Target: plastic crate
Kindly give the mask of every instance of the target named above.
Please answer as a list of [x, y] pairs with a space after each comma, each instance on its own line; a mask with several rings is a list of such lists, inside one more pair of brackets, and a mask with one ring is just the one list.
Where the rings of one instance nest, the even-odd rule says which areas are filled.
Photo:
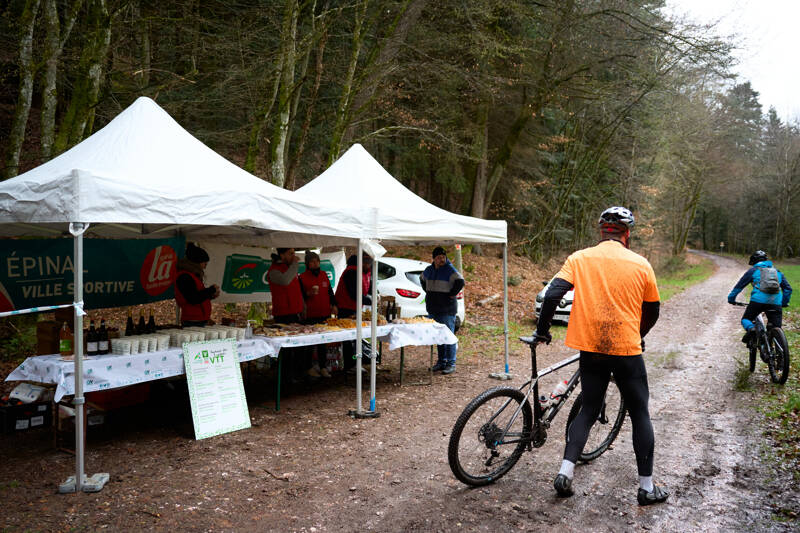
[[4, 434], [7, 434], [41, 428], [50, 428], [52, 425], [52, 402], [48, 401], [43, 401], [17, 405], [4, 405], [0, 406], [0, 419], [2, 419], [2, 430]]

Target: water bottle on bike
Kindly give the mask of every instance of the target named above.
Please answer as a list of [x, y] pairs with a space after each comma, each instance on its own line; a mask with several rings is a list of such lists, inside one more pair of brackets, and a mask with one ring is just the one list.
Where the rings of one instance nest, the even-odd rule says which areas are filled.
[[553, 403], [561, 399], [561, 396], [567, 391], [568, 387], [568, 380], [564, 380], [559, 382], [550, 394], [550, 398]]

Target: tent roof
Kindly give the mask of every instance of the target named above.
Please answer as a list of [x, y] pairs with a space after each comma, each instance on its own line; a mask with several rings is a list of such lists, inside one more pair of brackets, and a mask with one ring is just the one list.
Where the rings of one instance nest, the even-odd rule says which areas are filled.
[[110, 237], [165, 236], [180, 233], [192, 238], [291, 246], [353, 243], [362, 233], [362, 213], [324, 206], [266, 182], [231, 163], [192, 136], [151, 99], [140, 97], [102, 129], [68, 151], [28, 172], [0, 183], [0, 235], [53, 236], [66, 233], [67, 222], [87, 222], [92, 224], [86, 236]]
[[393, 177], [359, 144], [355, 144], [324, 172], [297, 191], [309, 197], [323, 199], [327, 202], [354, 210], [373, 211], [375, 232], [372, 237], [389, 244], [416, 243], [420, 244], [439, 243], [504, 243], [507, 239], [507, 226], [504, 220], [487, 220], [454, 214], [431, 204], [415, 194]]

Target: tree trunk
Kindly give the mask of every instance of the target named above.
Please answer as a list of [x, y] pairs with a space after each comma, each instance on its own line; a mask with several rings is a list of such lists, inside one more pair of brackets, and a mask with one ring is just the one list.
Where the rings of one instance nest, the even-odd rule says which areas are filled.
[[132, 5], [134, 23], [136, 26], [136, 42], [139, 53], [140, 68], [138, 72], [139, 76], [138, 86], [142, 90], [150, 85], [151, 57], [150, 24], [147, 17], [142, 16], [141, 9], [141, 0], [136, 0]]
[[[519, 109], [517, 117], [511, 127], [494, 161], [491, 173], [489, 177], [486, 189], [485, 202], [481, 216], [482, 218], [487, 216], [495, 191], [504, 174], [505, 169], [519, 140], [521, 134], [533, 115], [533, 111], [528, 103], [525, 90], [523, 90], [523, 96], [521, 105]], [[534, 109], [538, 112], [538, 104]]]
[[476, 149], [478, 160], [475, 171], [475, 180], [473, 188], [471, 211], [471, 216], [481, 218], [484, 214], [488, 179], [487, 175], [488, 157], [488, 143], [489, 111], [490, 105], [488, 101], [484, 100], [481, 104], [478, 111], [478, 127], [479, 133], [476, 145]]
[[67, 13], [65, 13], [64, 28], [62, 33], [57, 7], [55, 0], [45, 0], [44, 10], [45, 32], [46, 30], [44, 61], [45, 71], [42, 92], [41, 135], [40, 141], [43, 161], [49, 160], [52, 156], [55, 139], [55, 132], [56, 112], [58, 104], [57, 81], [58, 64], [65, 45], [70, 35], [83, 0], [75, 0]]
[[59, 55], [60, 25], [57, 8], [55, 0], [45, 0], [44, 11], [45, 33], [45, 58], [44, 62], [45, 70], [42, 92], [41, 127], [41, 150], [42, 158], [45, 162], [50, 159], [55, 136], [55, 118], [57, 102], [57, 88], [56, 84]]
[[357, 9], [354, 28], [352, 36], [352, 47], [350, 59], [336, 113], [336, 119], [331, 136], [331, 143], [328, 155], [328, 167], [340, 156], [345, 131], [349, 124], [354, 89], [353, 84], [360, 54], [363, 43], [363, 27], [368, 5], [368, 0], [362, 0]]
[[109, 49], [111, 34], [111, 19], [106, 5], [105, 0], [93, 0], [90, 7], [89, 18], [92, 30], [86, 37], [86, 43], [82, 51], [78, 71], [83, 73], [76, 83], [73, 89], [69, 105], [60, 125], [55, 144], [55, 155], [78, 143], [91, 131], [100, 88], [103, 76], [103, 68]]
[[19, 90], [11, 130], [9, 134], [5, 172], [5, 178], [15, 177], [19, 171], [19, 162], [21, 150], [25, 135], [32, 100], [34, 76], [33, 53], [33, 36], [36, 18], [40, 4], [40, 0], [28, 0], [25, 5], [19, 23], [20, 30], [19, 75]]
[[320, 37], [316, 52], [315, 73], [315, 78], [313, 86], [306, 105], [306, 111], [303, 123], [301, 129], [300, 137], [297, 143], [297, 149], [295, 154], [291, 161], [287, 170], [287, 181], [290, 189], [295, 190], [295, 182], [296, 170], [303, 155], [310, 128], [324, 68], [324, 53], [328, 37], [328, 31], [326, 27], [323, 31]]
[[294, 83], [296, 60], [296, 45], [298, 10], [297, 0], [288, 0], [287, 3], [281, 40], [282, 40], [281, 68], [279, 73], [280, 83], [277, 100], [277, 119], [270, 144], [271, 182], [280, 187], [284, 187], [286, 176], [286, 161], [285, 157], [291, 109], [291, 99]]

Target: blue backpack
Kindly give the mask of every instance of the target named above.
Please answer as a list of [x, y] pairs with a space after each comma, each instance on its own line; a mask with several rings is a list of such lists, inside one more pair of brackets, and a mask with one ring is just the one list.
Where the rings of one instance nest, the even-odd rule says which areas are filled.
[[777, 269], [773, 267], [759, 267], [760, 275], [759, 290], [764, 293], [771, 294], [776, 294], [780, 292], [780, 277]]

